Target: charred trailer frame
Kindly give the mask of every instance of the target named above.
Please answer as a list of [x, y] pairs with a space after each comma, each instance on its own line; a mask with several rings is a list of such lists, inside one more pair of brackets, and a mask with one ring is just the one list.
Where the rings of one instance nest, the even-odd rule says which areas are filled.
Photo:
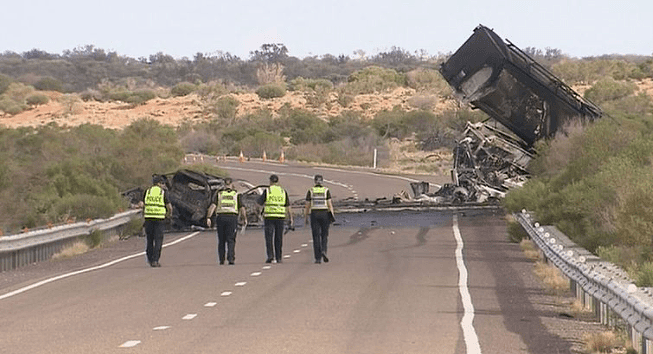
[[521, 50], [510, 42], [506, 43], [489, 28], [479, 25], [469, 39], [446, 61], [441, 66], [439, 71], [454, 90], [454, 95], [462, 102], [480, 109], [509, 129], [524, 141], [526, 149], [532, 147], [534, 143], [540, 139], [553, 136], [566, 122], [578, 118], [591, 121], [602, 116], [602, 110], [581, 96]]
[[578, 94], [513, 44], [502, 40], [489, 28], [479, 25], [471, 36], [438, 70], [453, 89], [455, 97], [464, 104], [469, 104], [476, 109], [480, 109], [498, 124], [493, 125], [488, 122], [474, 124], [468, 123], [463, 135], [454, 150], [454, 168], [452, 172], [453, 184], [458, 187], [460, 199], [479, 202], [494, 197], [503, 197], [510, 188], [521, 185], [528, 176], [527, 167], [534, 154], [533, 146], [539, 140], [551, 137], [563, 129], [566, 123], [576, 120], [583, 122], [592, 121], [601, 117], [602, 113], [598, 107]]

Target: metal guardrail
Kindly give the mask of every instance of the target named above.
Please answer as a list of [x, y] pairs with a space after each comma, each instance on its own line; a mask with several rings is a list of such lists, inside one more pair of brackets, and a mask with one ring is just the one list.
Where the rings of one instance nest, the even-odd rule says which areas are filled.
[[55, 254], [64, 248], [76, 242], [82, 237], [90, 235], [93, 231], [100, 230], [108, 237], [119, 234], [127, 223], [136, 217], [141, 215], [141, 209], [121, 213], [107, 219], [101, 219], [58, 226], [47, 229], [37, 230], [15, 235], [0, 237], [0, 271], [12, 270], [29, 264], [50, 259]]
[[633, 347], [641, 353], [653, 354], [653, 288], [638, 288], [623, 270], [612, 263], [606, 262], [577, 245], [553, 226], [542, 226], [533, 220], [532, 216], [526, 211], [514, 215], [531, 239], [539, 248], [546, 261], [551, 263], [561, 270], [570, 281], [571, 287], [586, 308], [591, 308], [603, 324], [612, 326], [619, 324], [625, 324]]

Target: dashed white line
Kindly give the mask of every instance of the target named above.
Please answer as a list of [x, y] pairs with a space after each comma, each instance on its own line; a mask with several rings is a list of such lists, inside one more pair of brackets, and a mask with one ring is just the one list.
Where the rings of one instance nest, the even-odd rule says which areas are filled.
[[229, 296], [233, 293], [229, 291], [224, 291], [226, 292], [222, 292], [220, 296], [224, 297]]
[[296, 253], [300, 253], [302, 251], [298, 250], [295, 250], [292, 252]]
[[[145, 255], [145, 252], [141, 252], [139, 253], [123, 257], [100, 265], [64, 274], [58, 276], [43, 280], [38, 282], [16, 290], [2, 295], [0, 295], [0, 300], [11, 297], [24, 292], [41, 286], [46, 284], [72, 276], [108, 267], [126, 260], [137, 257]], [[183, 241], [199, 234], [199, 232], [195, 232], [169, 243], [163, 245], [163, 247], [167, 247]]]
[[120, 345], [119, 347], [124, 348], [129, 348], [134, 347], [142, 342], [138, 340], [130, 340]]
[[302, 244], [301, 247], [306, 247], [309, 245], [305, 243], [306, 244]]
[[236, 287], [241, 287], [246, 285], [246, 282], [238, 282], [236, 283], [235, 284]]
[[481, 351], [479, 341], [473, 325], [474, 313], [474, 307], [472, 303], [471, 298], [467, 284], [468, 277], [468, 273], [465, 266], [462, 252], [464, 243], [463, 242], [458, 225], [458, 218], [455, 213], [453, 216], [453, 231], [457, 245], [455, 253], [457, 266], [459, 271], [459, 280], [458, 285], [464, 309], [464, 314], [461, 323], [464, 339], [468, 353], [473, 354], [481, 354]]
[[262, 269], [266, 270], [271, 269], [271, 266], [263, 266]]
[[205, 304], [204, 307], [213, 307], [217, 305], [217, 303], [215, 302], [209, 302]]
[[251, 276], [259, 276], [263, 273], [259, 272], [255, 272], [251, 273]]
[[181, 318], [184, 320], [190, 320], [194, 319], [197, 315], [198, 314], [188, 314]]
[[170, 326], [157, 326], [159, 327], [154, 327], [153, 329], [154, 331], [158, 331], [165, 330], [171, 328]]
[[284, 255], [283, 258], [286, 259], [292, 257], [289, 255]]

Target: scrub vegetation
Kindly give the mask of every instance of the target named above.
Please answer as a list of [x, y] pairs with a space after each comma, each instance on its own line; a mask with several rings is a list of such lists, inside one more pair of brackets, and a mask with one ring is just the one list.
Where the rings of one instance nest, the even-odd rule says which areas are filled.
[[[373, 149], [387, 159], [390, 141], [409, 141], [423, 151], [450, 150], [466, 121], [483, 121], [487, 115], [455, 104], [442, 107], [441, 102], [453, 102], [449, 87], [437, 71], [447, 54], [430, 55], [396, 48], [370, 56], [358, 50], [355, 57], [329, 55], [294, 58], [283, 44], [265, 44], [244, 59], [222, 52], [178, 59], [162, 53], [134, 59], [88, 45], [56, 55], [36, 49], [21, 54], [10, 52], [0, 53], [0, 115], [10, 117], [47, 103], [52, 92], [58, 92], [63, 109], [60, 115], [74, 117], [83, 102], [122, 102], [135, 108], [151, 100], [189, 96], [201, 104], [200, 118], [175, 126], [166, 126], [145, 117], [118, 131], [89, 124], [71, 127], [52, 124], [31, 128], [0, 128], [0, 228], [5, 235], [24, 229], [88, 218], [105, 217], [127, 207], [119, 193], [135, 186], [148, 186], [152, 172], [171, 172], [180, 167], [184, 153], [260, 156], [276, 159], [283, 150], [287, 159], [334, 164], [371, 166]], [[510, 211], [533, 210], [541, 223], [555, 225], [580, 245], [631, 270], [641, 284], [650, 284], [653, 258], [653, 106], [650, 93], [637, 89], [636, 81], [653, 79], [653, 57], [609, 55], [589, 58], [569, 58], [557, 50], [528, 48], [524, 51], [570, 86], [584, 87], [581, 93], [605, 110], [605, 117], [591, 125], [570, 125], [563, 134], [537, 145], [538, 155], [532, 166], [532, 178], [524, 188], [509, 193], [504, 206]], [[374, 96], [387, 103], [393, 89], [414, 92], [399, 105], [375, 111], [361, 96]], [[252, 92], [266, 104], [257, 111], [246, 111], [234, 96]], [[287, 104], [276, 110], [269, 109], [277, 97], [302, 92], [303, 107]], [[525, 237], [514, 233], [515, 242]]]

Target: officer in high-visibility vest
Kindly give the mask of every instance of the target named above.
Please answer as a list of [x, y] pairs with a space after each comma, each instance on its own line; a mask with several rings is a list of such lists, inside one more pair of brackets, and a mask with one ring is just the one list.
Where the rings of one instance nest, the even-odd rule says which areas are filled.
[[225, 264], [225, 255], [226, 259], [230, 265], [235, 264], [235, 252], [236, 234], [239, 218], [245, 226], [247, 225], [246, 210], [242, 202], [241, 194], [236, 191], [233, 186], [233, 180], [229, 177], [224, 178], [224, 188], [220, 190], [216, 193], [215, 202], [210, 205], [207, 214], [207, 225], [211, 227], [211, 218], [215, 210], [217, 216], [216, 220], [217, 236], [217, 251], [219, 264]]
[[274, 174], [269, 177], [270, 185], [263, 193], [259, 199], [258, 204], [263, 206], [264, 226], [264, 231], [266, 246], [266, 252], [267, 256], [266, 263], [271, 263], [274, 259], [278, 263], [282, 263], [282, 241], [286, 217], [290, 222], [290, 228], [294, 228], [294, 222], [292, 213], [290, 209], [290, 204], [288, 194], [278, 183], [279, 179], [277, 175]]
[[314, 181], [315, 185], [308, 190], [306, 197], [305, 209], [304, 210], [305, 224], [308, 224], [310, 216], [310, 223], [312, 232], [315, 263], [319, 264], [323, 261], [328, 263], [327, 250], [328, 236], [330, 223], [334, 220], [334, 211], [331, 199], [330, 191], [327, 187], [323, 186], [323, 177], [320, 175], [314, 175]]
[[151, 267], [161, 267], [159, 262], [164, 235], [165, 223], [165, 218], [171, 216], [172, 208], [167, 196], [165, 178], [159, 175], [153, 175], [153, 185], [145, 192], [143, 200], [141, 204], [143, 206], [144, 226], [146, 237], [146, 254], [147, 260]]

